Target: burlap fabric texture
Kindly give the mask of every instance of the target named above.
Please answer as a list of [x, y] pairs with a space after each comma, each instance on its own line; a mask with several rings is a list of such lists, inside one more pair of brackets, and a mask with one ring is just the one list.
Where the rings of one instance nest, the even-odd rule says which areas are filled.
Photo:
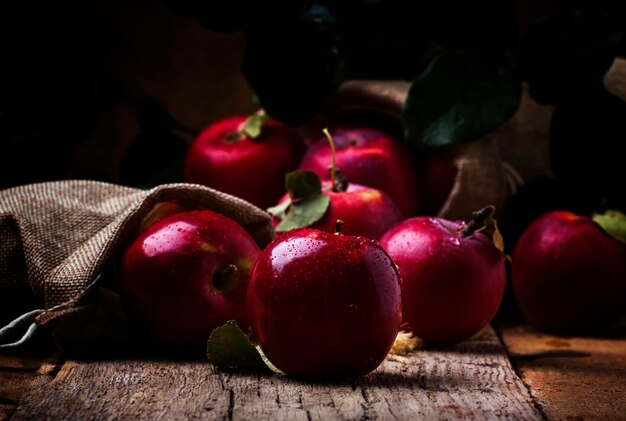
[[[28, 185], [0, 191], [0, 294], [9, 294], [16, 286], [28, 284], [35, 295], [42, 298], [45, 308], [34, 310], [0, 331], [0, 348], [23, 343], [35, 329], [46, 326], [62, 349], [75, 350], [94, 340], [107, 322], [109, 312], [101, 285], [103, 272], [114, 262], [137, 234], [141, 222], [158, 202], [174, 201], [186, 209], [209, 209], [223, 214], [235, 220], [247, 230], [262, 248], [275, 236], [271, 221], [267, 213], [240, 199], [202, 186], [186, 184], [163, 185], [148, 191], [81, 179]], [[26, 337], [15, 342], [15, 329], [21, 329]]]
[[[507, 199], [524, 181], [533, 177], [551, 174], [548, 152], [548, 143], [547, 128], [552, 110], [548, 107], [542, 107], [532, 101], [524, 88], [522, 95], [522, 102], [516, 114], [506, 123], [483, 138], [467, 144], [447, 146], [443, 148], [455, 163], [458, 171], [453, 188], [445, 204], [438, 212], [438, 216], [452, 220], [465, 219], [474, 211], [490, 204], [495, 206], [499, 210]], [[357, 110], [361, 109], [386, 115], [401, 125], [404, 103], [411, 84], [405, 81], [348, 81], [340, 87], [338, 100], [336, 106], [337, 110]]]

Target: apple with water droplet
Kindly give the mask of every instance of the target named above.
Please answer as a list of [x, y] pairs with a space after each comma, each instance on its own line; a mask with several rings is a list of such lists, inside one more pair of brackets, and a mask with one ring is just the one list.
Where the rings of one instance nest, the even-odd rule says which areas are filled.
[[[514, 296], [522, 314], [530, 324], [543, 329], [566, 331], [589, 331], [608, 326], [626, 313], [626, 216], [618, 212], [609, 212], [604, 215], [596, 215], [592, 218], [565, 211], [552, 211], [541, 216], [528, 226], [518, 242], [514, 251], [511, 272], [511, 280]], [[618, 234], [614, 237], [609, 234], [616, 226]]]
[[213, 123], [202, 132], [189, 148], [184, 165], [184, 178], [185, 182], [201, 184], [244, 199], [263, 209], [276, 203], [284, 192], [284, 178], [286, 173], [296, 169], [305, 151], [304, 142], [292, 129], [262, 114], [249, 116], [232, 116]]
[[251, 270], [260, 252], [259, 248], [251, 236], [235, 221], [223, 215], [207, 210], [176, 213], [163, 218], [146, 228], [132, 243], [124, 253], [120, 267], [119, 293], [122, 304], [130, 320], [153, 341], [168, 348], [180, 348], [195, 347], [203, 349], [212, 330], [232, 319], [236, 320], [244, 330], [250, 325], [245, 308], [245, 299]]
[[332, 233], [302, 227], [282, 234], [262, 251], [254, 267], [249, 286], [247, 304], [254, 334], [265, 354], [273, 364], [288, 375], [316, 378], [334, 378], [355, 377], [367, 374], [377, 368], [387, 355], [396, 337], [401, 319], [401, 303], [399, 277], [396, 266], [389, 256], [375, 241], [364, 238]]
[[380, 243], [399, 267], [402, 285], [403, 329], [409, 330], [429, 344], [441, 346], [449, 345], [468, 339], [486, 326], [495, 315], [502, 301], [506, 283], [505, 257], [502, 251], [502, 243], [497, 246], [493, 242], [500, 243], [494, 220], [490, 219], [494, 208], [488, 207], [474, 214], [473, 221], [467, 224], [434, 217], [417, 217], [406, 220], [394, 226], [381, 238]]
[[[396, 204], [405, 218], [417, 215], [421, 209], [422, 194], [418, 184], [418, 179], [416, 171], [417, 166], [410, 150], [396, 138], [386, 133], [376, 129], [347, 125], [333, 128], [330, 132], [336, 145], [336, 165], [351, 182], [379, 190], [387, 194]], [[320, 138], [311, 144], [300, 164], [299, 169], [313, 172], [323, 179], [328, 180], [330, 176], [328, 169], [333, 163], [333, 150], [325, 138]]]

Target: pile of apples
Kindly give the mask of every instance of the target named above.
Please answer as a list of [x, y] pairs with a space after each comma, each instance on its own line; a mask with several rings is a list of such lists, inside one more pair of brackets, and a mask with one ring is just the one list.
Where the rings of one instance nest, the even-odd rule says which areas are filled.
[[[456, 172], [452, 162], [438, 158], [417, 163], [408, 149], [394, 137], [375, 128], [353, 125], [339, 126], [307, 145], [289, 128], [260, 114], [247, 118], [242, 116], [227, 118], [208, 127], [191, 146], [185, 166], [185, 179], [237, 196], [271, 212], [278, 235], [263, 251], [240, 225], [225, 216], [207, 210], [185, 211], [176, 206], [164, 206], [162, 214], [152, 218], [122, 257], [119, 294], [130, 319], [153, 341], [168, 348], [204, 347], [211, 331], [233, 319], [255, 341], [272, 364], [289, 375], [309, 377], [357, 377], [371, 372], [386, 358], [400, 329], [412, 332], [429, 344], [443, 346], [466, 340], [486, 326], [498, 311], [504, 294], [507, 276], [502, 240], [493, 217], [493, 206], [475, 212], [467, 222], [451, 221], [423, 214], [436, 212], [450, 192]], [[589, 219], [556, 213], [534, 224], [519, 244], [513, 260], [513, 287], [524, 313], [533, 324], [554, 328], [571, 327], [568, 323], [605, 322], [620, 315], [626, 290], [626, 245], [607, 235]], [[564, 310], [568, 303], [555, 304], [558, 293], [580, 306], [581, 315]], [[584, 288], [589, 277], [600, 279], [596, 288]], [[554, 232], [569, 230], [574, 227], [566, 242]], [[559, 270], [561, 257], [573, 266], [571, 270]], [[584, 261], [590, 268], [579, 271], [577, 261]], [[593, 265], [608, 266], [596, 273]]]

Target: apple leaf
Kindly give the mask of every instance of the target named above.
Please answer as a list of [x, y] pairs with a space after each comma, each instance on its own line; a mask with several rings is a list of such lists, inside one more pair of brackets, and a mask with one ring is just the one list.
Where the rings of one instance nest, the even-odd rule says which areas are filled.
[[326, 195], [322, 193], [322, 187], [320, 179], [315, 173], [307, 171], [297, 170], [287, 174], [286, 179], [286, 187], [291, 199], [267, 210], [281, 220], [280, 224], [276, 227], [276, 232], [283, 232], [298, 228], [306, 227], [311, 225], [323, 217], [330, 203], [330, 198]]
[[314, 195], [322, 194], [322, 188], [320, 179], [314, 172], [297, 170], [289, 173], [286, 176], [285, 186], [291, 198], [295, 201]]
[[607, 234], [626, 245], [626, 214], [615, 210], [610, 210], [602, 214], [594, 214], [592, 218]]
[[298, 228], [306, 227], [311, 225], [320, 219], [325, 213], [330, 203], [330, 198], [324, 194], [319, 194], [302, 199], [299, 201], [291, 204], [289, 211], [276, 228], [276, 231], [283, 232]]
[[207, 357], [210, 362], [218, 367], [232, 369], [258, 371], [264, 371], [271, 370], [257, 349], [250, 341], [247, 335], [242, 331], [233, 319], [225, 324], [213, 330], [208, 340], [207, 347]]
[[442, 54], [434, 59], [425, 71], [413, 81], [404, 105], [403, 116], [405, 131], [405, 140], [416, 149], [442, 146], [452, 144], [470, 142], [481, 138], [497, 128], [509, 119], [518, 108], [521, 98], [521, 81], [514, 71], [511, 61], [507, 57], [475, 51], [468, 50]]
[[244, 123], [241, 130], [244, 134], [251, 138], [256, 139], [261, 135], [262, 131], [262, 127], [265, 122], [271, 118], [265, 113], [256, 113], [249, 116]]
[[267, 208], [267, 212], [275, 216], [281, 220], [285, 218], [286, 214], [287, 211], [292, 202], [290, 198], [287, 198], [286, 200], [273, 207]]

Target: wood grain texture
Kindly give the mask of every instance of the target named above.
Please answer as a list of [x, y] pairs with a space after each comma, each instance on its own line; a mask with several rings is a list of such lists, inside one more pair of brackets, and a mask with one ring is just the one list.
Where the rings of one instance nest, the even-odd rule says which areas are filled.
[[503, 339], [508, 349], [511, 358], [523, 380], [531, 390], [537, 402], [549, 419], [560, 420], [626, 420], [626, 318], [621, 325], [617, 326], [604, 337], [557, 336], [539, 332], [527, 326], [516, 326], [501, 329]]
[[475, 339], [445, 350], [419, 350], [402, 358], [388, 359], [374, 372], [358, 380], [333, 383], [311, 383], [276, 375], [243, 374], [219, 371], [204, 361], [170, 361], [118, 360], [88, 362], [68, 361], [56, 372], [39, 375], [32, 384], [32, 390], [11, 420], [34, 419], [142, 419], [167, 420], [186, 419], [333, 420], [356, 419], [504, 419], [542, 419], [543, 415], [536, 407], [528, 391], [514, 372], [496, 336], [491, 331]]
[[1, 403], [0, 401], [0, 421], [4, 421], [9, 419], [13, 413], [16, 407], [17, 406], [13, 404], [9, 404]]

